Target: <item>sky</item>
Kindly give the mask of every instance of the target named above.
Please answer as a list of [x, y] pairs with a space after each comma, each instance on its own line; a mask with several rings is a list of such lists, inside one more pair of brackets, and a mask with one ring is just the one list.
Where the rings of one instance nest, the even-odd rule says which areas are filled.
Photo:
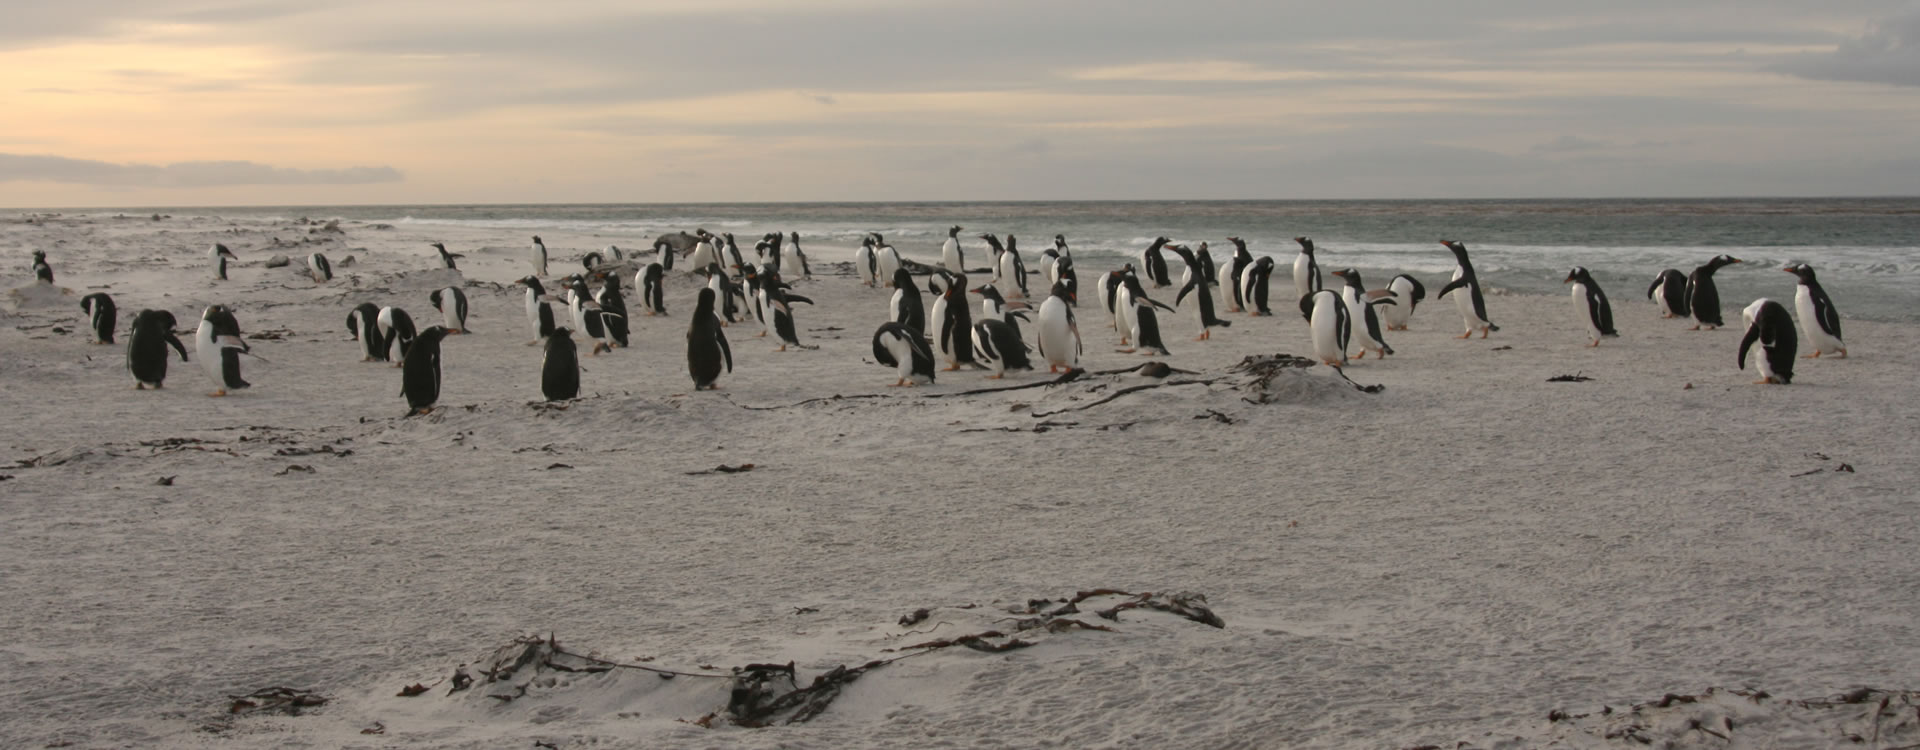
[[970, 200], [1920, 195], [1920, 2], [1909, 0], [1646, 1], [1458, 0], [1047, 2], [1040, 0], [653, 0], [605, 2], [182, 0], [68, 0], [9, 7], [0, 51], [0, 207]]

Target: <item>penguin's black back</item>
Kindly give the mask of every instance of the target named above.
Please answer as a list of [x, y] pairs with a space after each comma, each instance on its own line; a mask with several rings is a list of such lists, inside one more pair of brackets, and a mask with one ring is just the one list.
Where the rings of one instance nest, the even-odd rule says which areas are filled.
[[579, 370], [577, 351], [569, 329], [561, 328], [546, 337], [545, 352], [542, 367], [542, 394], [549, 401], [561, 401], [576, 398], [580, 390]]
[[432, 326], [418, 333], [406, 352], [402, 365], [403, 393], [411, 409], [422, 410], [431, 407], [439, 399], [441, 384], [441, 343], [448, 330], [440, 326]]

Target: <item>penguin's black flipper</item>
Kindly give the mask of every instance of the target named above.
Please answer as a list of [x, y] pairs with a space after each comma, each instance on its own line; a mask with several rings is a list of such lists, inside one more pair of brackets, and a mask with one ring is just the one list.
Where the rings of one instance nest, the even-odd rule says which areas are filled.
[[1470, 277], [1464, 277], [1450, 281], [1435, 295], [1435, 300], [1444, 297], [1450, 292], [1456, 289], [1467, 287], [1471, 282]]

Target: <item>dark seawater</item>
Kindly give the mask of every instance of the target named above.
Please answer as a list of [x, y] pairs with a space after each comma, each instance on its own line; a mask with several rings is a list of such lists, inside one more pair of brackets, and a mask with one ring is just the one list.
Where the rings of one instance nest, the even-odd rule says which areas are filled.
[[977, 233], [1015, 234], [1024, 253], [1037, 254], [1057, 234], [1065, 235], [1084, 274], [1118, 266], [1162, 234], [1194, 247], [1209, 241], [1217, 258], [1230, 251], [1226, 236], [1241, 236], [1256, 254], [1273, 254], [1287, 266], [1297, 250], [1296, 235], [1314, 237], [1323, 268], [1358, 267], [1374, 286], [1403, 271], [1443, 284], [1453, 262], [1437, 239], [1467, 242], [1485, 284], [1529, 292], [1558, 292], [1570, 266], [1585, 265], [1619, 305], [1643, 300], [1646, 287], [1662, 267], [1688, 271], [1720, 252], [1746, 260], [1716, 275], [1730, 310], [1762, 295], [1790, 303], [1794, 279], [1778, 269], [1791, 262], [1811, 262], [1846, 317], [1920, 321], [1920, 251], [1920, 197], [1855, 199], [1729, 199], [1020, 202], [557, 205], [313, 206], [222, 208], [128, 208], [126, 212], [263, 217], [328, 217], [421, 226], [440, 224], [499, 229], [504, 244], [541, 231], [587, 233], [614, 244], [644, 248], [658, 233], [699, 227], [753, 238], [767, 231], [798, 231], [811, 256], [828, 261], [846, 260], [864, 232], [879, 231], [909, 257], [932, 258], [951, 223], [965, 226], [969, 255], [986, 251]]

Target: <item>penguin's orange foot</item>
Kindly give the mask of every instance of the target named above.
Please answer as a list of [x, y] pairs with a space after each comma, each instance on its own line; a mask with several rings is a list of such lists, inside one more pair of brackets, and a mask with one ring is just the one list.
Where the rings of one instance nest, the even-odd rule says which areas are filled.
[[1848, 353], [1846, 349], [1842, 348], [1839, 351], [1838, 357], [1843, 358], [1848, 358]]
[[1490, 328], [1483, 328], [1481, 331], [1481, 338], [1486, 339], [1490, 332]]
[[786, 352], [786, 346], [784, 344], [775, 350], [777, 352]]
[[1000, 380], [1004, 378], [1004, 374], [996, 374], [994, 375], [985, 376], [985, 379], [994, 380]]
[[209, 394], [210, 397], [224, 397], [228, 395], [224, 389], [221, 389]]
[[1354, 359], [1364, 359], [1366, 355], [1368, 350], [1364, 349], [1358, 354], [1352, 358]]
[[145, 390], [145, 385], [137, 381], [135, 385], [135, 390]]
[[957, 363], [943, 369], [943, 371], [956, 371], [960, 369], [959, 365]]
[[1471, 337], [1472, 332], [1470, 329], [1469, 331], [1456, 338], [1461, 339], [1467, 339]]
[[1686, 330], [1692, 331], [1696, 331], [1701, 330], [1700, 325], [1695, 325]]
[[764, 330], [754, 335], [757, 337], [764, 337], [768, 334]]
[[1762, 379], [1760, 380], [1754, 381], [1754, 384], [1761, 385], [1771, 384], [1774, 382], [1770, 379]]
[[1594, 348], [1598, 347], [1600, 342], [1596, 339], [1591, 342], [1588, 346], [1590, 348]]

